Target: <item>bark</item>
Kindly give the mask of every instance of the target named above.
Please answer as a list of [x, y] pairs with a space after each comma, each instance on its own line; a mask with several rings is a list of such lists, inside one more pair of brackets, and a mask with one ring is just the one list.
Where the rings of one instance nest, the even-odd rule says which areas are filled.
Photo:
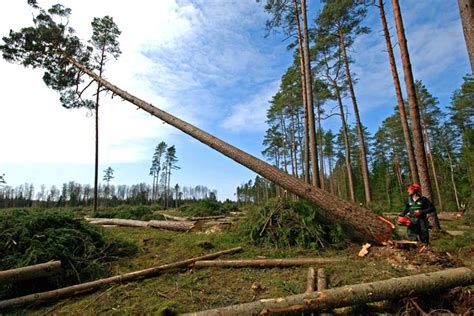
[[258, 301], [203, 311], [184, 314], [189, 316], [236, 315], [262, 315], [274, 312], [291, 310], [293, 312], [314, 311], [360, 304], [379, 301], [389, 299], [398, 299], [403, 297], [420, 295], [450, 289], [459, 286], [467, 286], [474, 283], [474, 272], [467, 268], [456, 268], [431, 273], [421, 274], [368, 283], [347, 286], [320, 291], [270, 299], [263, 299]]
[[312, 180], [312, 184], [317, 187], [320, 187], [319, 178], [319, 172], [317, 148], [316, 139], [316, 135], [314, 118], [313, 97], [313, 89], [312, 84], [313, 84], [311, 67], [310, 62], [309, 36], [308, 32], [306, 6], [306, 0], [302, 0], [301, 5], [303, 28], [303, 41], [304, 45], [303, 47], [305, 66], [305, 74], [306, 92], [309, 134], [310, 149], [311, 159]]
[[151, 220], [148, 222], [148, 226], [155, 228], [168, 230], [177, 231], [188, 231], [196, 227], [196, 223], [191, 221], [177, 221], [175, 222], [171, 221], [167, 221]]
[[341, 222], [349, 226], [366, 239], [372, 241], [380, 243], [384, 243], [390, 239], [392, 231], [394, 227], [385, 222], [383, 218], [362, 207], [339, 198], [328, 193], [314, 186], [310, 185], [243, 151], [164, 111], [159, 109], [119, 88], [100, 77], [86, 67], [82, 65], [72, 58], [63, 54], [64, 57], [73, 65], [95, 80], [100, 82], [106, 88], [115, 94], [175, 127], [237, 162], [245, 166], [267, 179], [277, 184], [291, 192], [321, 207], [323, 211], [322, 215], [326, 217], [329, 221]]
[[321, 104], [320, 100], [317, 101], [318, 125], [318, 140], [319, 156], [320, 168], [319, 166], [321, 190], [326, 190], [324, 172], [324, 165], [323, 144], [323, 139], [321, 123]]
[[308, 270], [307, 274], [306, 293], [315, 291], [315, 271], [313, 267], [310, 267]]
[[333, 258], [296, 258], [294, 259], [259, 259], [237, 260], [229, 260], [207, 261], [195, 261], [194, 267], [198, 268], [209, 267], [227, 267], [238, 268], [245, 267], [268, 268], [278, 268], [300, 266], [306, 266], [315, 264], [332, 263], [339, 262], [343, 259]]
[[29, 266], [13, 269], [2, 271], [0, 271], [0, 285], [3, 284], [19, 282], [19, 281], [32, 279], [51, 275], [57, 272], [61, 269], [61, 261], [53, 261], [51, 262], [45, 263]]
[[7, 300], [0, 301], [0, 309], [10, 308], [30, 304], [42, 303], [47, 301], [76, 295], [97, 290], [106, 285], [116, 283], [125, 283], [141, 279], [155, 276], [161, 273], [172, 269], [188, 267], [191, 264], [198, 260], [209, 259], [213, 259], [226, 254], [233, 254], [242, 250], [242, 247], [238, 247], [213, 253], [206, 255], [172, 263], [124, 274], [116, 276], [76, 285], [51, 291], [33, 294]]
[[319, 291], [326, 290], [327, 288], [327, 278], [325, 272], [326, 271], [322, 268], [319, 268], [317, 274], [317, 290]]
[[414, 151], [409, 129], [408, 124], [404, 103], [396, 62], [395, 60], [392, 46], [384, 8], [383, 0], [379, 0], [379, 7], [380, 13], [387, 50], [393, 80], [397, 99], [397, 103], [406, 147], [409, 163], [410, 172], [413, 183], [420, 183], [418, 173]]
[[[399, 2], [398, 0], [392, 0], [392, 4], [397, 32], [398, 39], [400, 48], [404, 74], [405, 84], [407, 91], [410, 115], [414, 141], [415, 154], [416, 158], [419, 175], [423, 193], [430, 201], [434, 203], [433, 196], [426, 158], [426, 156], [422, 131], [419, 106], [417, 100], [415, 85], [408, 49]], [[428, 217], [431, 225], [436, 229], [441, 229], [437, 217], [436, 212], [432, 212]]]
[[109, 218], [89, 218], [86, 220], [90, 223], [88, 224], [103, 225], [113, 225], [131, 227], [148, 227], [148, 222], [146, 221], [134, 220], [127, 219]]
[[471, 65], [472, 72], [474, 72], [474, 0], [458, 0], [460, 12], [464, 35], [469, 57]]
[[359, 141], [359, 151], [361, 166], [361, 172], [363, 180], [364, 189], [366, 205], [370, 206], [371, 200], [371, 195], [368, 169], [365, 139], [361, 121], [360, 118], [357, 101], [354, 89], [350, 71], [348, 58], [345, 43], [345, 36], [341, 28], [339, 29], [340, 41], [340, 45], [345, 67], [346, 76], [350, 93], [355, 115], [357, 133]]

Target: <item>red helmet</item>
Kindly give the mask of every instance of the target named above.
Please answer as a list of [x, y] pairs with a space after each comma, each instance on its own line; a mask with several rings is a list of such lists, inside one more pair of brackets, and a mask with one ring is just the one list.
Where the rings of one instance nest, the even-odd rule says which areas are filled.
[[405, 226], [409, 226], [411, 223], [410, 219], [408, 217], [402, 216], [398, 216], [397, 218], [397, 222], [401, 225]]
[[408, 184], [407, 189], [410, 189], [417, 192], [421, 192], [421, 186], [419, 184], [415, 183], [409, 185]]

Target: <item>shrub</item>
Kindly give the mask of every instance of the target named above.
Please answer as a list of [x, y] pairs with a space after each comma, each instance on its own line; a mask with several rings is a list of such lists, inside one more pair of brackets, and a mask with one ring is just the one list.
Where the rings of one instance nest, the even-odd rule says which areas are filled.
[[252, 242], [256, 244], [268, 244], [277, 247], [287, 247], [298, 246], [316, 249], [329, 246], [338, 248], [344, 246], [345, 242], [349, 237], [346, 230], [340, 224], [330, 224], [324, 221], [320, 215], [320, 210], [304, 201], [294, 201], [277, 199], [269, 201], [265, 205], [251, 209], [249, 211], [247, 220], [241, 224], [238, 230]]
[[138, 206], [120, 206], [112, 208], [102, 208], [92, 213], [92, 217], [101, 218], [111, 218], [130, 219], [141, 220], [146, 221], [154, 219], [163, 219], [162, 215], [157, 215], [153, 214], [153, 208], [149, 206], [140, 205]]
[[4, 270], [42, 263], [54, 260], [62, 260], [62, 269], [60, 273], [52, 277], [21, 282], [0, 287], [0, 298], [22, 295], [29, 292], [41, 291], [85, 281], [107, 274], [105, 263], [119, 257], [131, 255], [137, 253], [137, 247], [132, 244], [104, 237], [100, 230], [87, 224], [81, 220], [74, 218], [73, 213], [61, 211], [30, 212], [23, 210], [14, 210], [0, 215], [0, 270]]
[[185, 204], [179, 208], [179, 211], [188, 216], [193, 216], [197, 217], [202, 216], [210, 216], [225, 215], [233, 211], [237, 211], [238, 209], [233, 201], [227, 200], [225, 202], [221, 202], [209, 199], [204, 200], [200, 200], [193, 202]]

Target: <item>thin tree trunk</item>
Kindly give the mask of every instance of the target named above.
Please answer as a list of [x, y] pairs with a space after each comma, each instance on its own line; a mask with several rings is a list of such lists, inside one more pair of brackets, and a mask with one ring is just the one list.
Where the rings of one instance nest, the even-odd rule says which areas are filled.
[[457, 208], [458, 209], [460, 208], [460, 204], [459, 200], [458, 193], [454, 177], [454, 170], [452, 160], [452, 158], [449, 152], [449, 150], [447, 150], [447, 154], [450, 166], [450, 171], [451, 179], [454, 191]]
[[352, 101], [356, 123], [356, 127], [359, 140], [359, 151], [361, 166], [361, 170], [363, 181], [366, 205], [370, 207], [371, 200], [371, 196], [369, 176], [367, 158], [364, 134], [360, 117], [355, 93], [351, 76], [346, 48], [345, 43], [345, 36], [341, 28], [339, 32], [340, 38], [340, 45], [345, 67], [346, 76]]
[[293, 3], [297, 25], [297, 34], [299, 50], [300, 64], [301, 81], [302, 89], [302, 94], [304, 113], [304, 175], [304, 179], [306, 183], [310, 183], [310, 163], [309, 140], [308, 113], [308, 105], [306, 91], [305, 61], [304, 56], [302, 36], [301, 31], [299, 11], [297, 0], [293, 0]]
[[443, 205], [440, 190], [437, 174], [431, 149], [431, 146], [428, 134], [426, 128], [424, 126], [423, 130], [426, 142], [428, 157], [429, 157], [432, 170], [433, 174], [433, 178], [435, 183], [435, 187], [437, 194], [438, 201], [439, 207], [439, 212], [443, 211]]
[[331, 221], [340, 221], [353, 228], [354, 232], [358, 232], [366, 239], [380, 243], [384, 243], [390, 239], [394, 225], [386, 222], [384, 218], [372, 212], [353, 203], [338, 198], [314, 186], [309, 185], [304, 182], [281, 171], [277, 168], [237, 148], [166, 112], [161, 110], [115, 86], [97, 75], [86, 67], [67, 55], [61, 54], [64, 58], [77, 68], [101, 84], [112, 92], [133, 104], [193, 137], [230, 158], [254, 171], [263, 177], [278, 184], [293, 193], [321, 207], [323, 211], [321, 214]]
[[48, 276], [53, 274], [57, 272], [61, 269], [61, 261], [52, 261], [50, 262], [23, 267], [2, 271], [0, 271], [0, 285], [2, 284], [15, 283], [20, 281], [38, 278]]
[[[392, 4], [400, 49], [403, 67], [405, 83], [407, 91], [411, 122], [413, 133], [415, 153], [419, 175], [423, 193], [430, 201], [434, 203], [432, 189], [428, 171], [428, 167], [425, 154], [424, 143], [422, 132], [419, 107], [417, 101], [415, 85], [411, 65], [408, 49], [399, 2], [398, 0], [392, 0]], [[430, 224], [436, 229], [440, 229], [440, 224], [435, 211], [429, 214]]]
[[290, 123], [291, 142], [290, 151], [291, 156], [292, 168], [292, 175], [298, 177], [298, 172], [297, 155], [296, 151], [295, 134], [295, 126], [294, 113], [291, 113], [290, 116], [291, 125]]
[[283, 151], [282, 151], [284, 167], [285, 172], [288, 173], [287, 164], [288, 166], [287, 157], [287, 152], [288, 142], [287, 138], [288, 138], [285, 121], [285, 119], [282, 112], [281, 114], [280, 112], [280, 119], [283, 137], [284, 144], [283, 147]]
[[331, 156], [328, 157], [329, 176], [330, 193], [335, 195], [335, 188], [334, 181], [335, 183], [334, 176], [332, 162], [333, 157]]
[[464, 35], [469, 57], [471, 65], [472, 72], [474, 72], [474, 0], [458, 0], [460, 12]]
[[310, 149], [311, 157], [312, 179], [312, 184], [317, 187], [320, 187], [319, 178], [319, 172], [318, 159], [316, 139], [316, 135], [314, 117], [313, 99], [312, 74], [310, 60], [309, 38], [307, 22], [307, 14], [306, 12], [307, 8], [306, 4], [306, 0], [302, 0], [301, 4], [303, 28], [303, 37], [304, 47], [303, 47], [305, 66], [305, 81], [306, 85], [307, 103], [308, 108], [307, 109], [308, 117]]
[[398, 74], [396, 63], [394, 56], [390, 35], [387, 23], [386, 18], [384, 7], [383, 0], [379, 0], [380, 15], [382, 23], [389, 61], [396, 94], [400, 118], [408, 157], [409, 163], [410, 172], [413, 183], [420, 183], [418, 173], [414, 151], [407, 120], [403, 97]]
[[390, 191], [389, 193], [390, 184], [389, 171], [387, 168], [385, 171], [385, 185], [387, 200], [388, 204], [388, 208], [391, 209], [391, 204]]
[[349, 184], [349, 191], [350, 197], [352, 202], [355, 202], [354, 186], [353, 183], [352, 168], [350, 154], [350, 146], [349, 142], [347, 126], [345, 118], [345, 114], [340, 94], [339, 89], [336, 82], [333, 82], [336, 92], [336, 94], [340, 110], [342, 123], [343, 134], [345, 146], [345, 165], [346, 163], [347, 176]]
[[324, 172], [324, 165], [323, 144], [323, 137], [322, 133], [323, 133], [321, 125], [321, 103], [319, 99], [317, 102], [317, 109], [318, 117], [317, 122], [318, 120], [318, 134], [319, 138], [318, 143], [319, 152], [320, 170], [320, 179], [321, 189], [326, 190]]
[[250, 267], [263, 268], [272, 268], [276, 267], [281, 268], [299, 266], [305, 266], [317, 264], [333, 263], [340, 262], [342, 259], [328, 258], [296, 258], [292, 259], [257, 259], [235, 260], [224, 260], [210, 261], [204, 260], [195, 262], [194, 268], [214, 267], [235, 268]]
[[395, 300], [408, 296], [416, 296], [431, 293], [435, 291], [439, 292], [459, 286], [467, 286], [473, 284], [474, 280], [474, 272], [467, 268], [455, 268], [436, 272], [415, 275], [367, 283], [346, 286], [326, 290], [270, 299], [263, 299], [258, 301], [203, 311], [184, 314], [188, 316], [239, 315], [265, 315], [272, 312], [291, 312], [316, 311], [334, 308], [361, 304], [391, 299]]
[[16, 307], [29, 304], [42, 303], [47, 301], [76, 295], [97, 290], [108, 284], [117, 283], [121, 284], [141, 279], [155, 276], [161, 273], [172, 269], [188, 267], [198, 260], [213, 259], [223, 255], [237, 253], [243, 249], [240, 247], [225, 250], [206, 255], [172, 263], [120, 275], [67, 287], [51, 291], [33, 294], [11, 299], [0, 301], [0, 310], [2, 309]]

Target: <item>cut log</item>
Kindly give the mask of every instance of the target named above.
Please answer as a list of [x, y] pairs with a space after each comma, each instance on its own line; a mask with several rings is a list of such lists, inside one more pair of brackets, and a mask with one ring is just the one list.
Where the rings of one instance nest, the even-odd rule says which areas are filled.
[[317, 187], [306, 183], [302, 180], [287, 173], [239, 149], [200, 129], [166, 112], [112, 84], [64, 52], [56, 51], [62, 58], [87, 75], [113, 93], [189, 135], [257, 173], [269, 180], [295, 194], [319, 206], [323, 209], [322, 215], [332, 222], [340, 222], [350, 226], [364, 238], [383, 244], [391, 239], [391, 235], [395, 226], [382, 216], [376, 214], [354, 203], [348, 202]]
[[166, 219], [170, 219], [176, 221], [189, 221], [189, 218], [185, 217], [174, 216], [163, 213], [160, 213], [160, 215], [162, 215]]
[[210, 261], [202, 260], [194, 262], [194, 267], [198, 268], [209, 267], [230, 267], [234, 268], [249, 267], [268, 268], [281, 267], [306, 266], [315, 264], [332, 263], [339, 262], [343, 259], [335, 258], [297, 258], [295, 259], [259, 259], [237, 260], [224, 260]]
[[224, 215], [217, 215], [215, 216], [208, 216], [196, 217], [192, 217], [189, 219], [193, 221], [208, 220], [217, 219], [221, 219], [227, 217]]
[[112, 225], [132, 227], [150, 227], [169, 230], [178, 231], [188, 231], [194, 228], [196, 224], [195, 222], [187, 221], [163, 221], [153, 220], [149, 221], [131, 220], [127, 219], [107, 218], [87, 218], [90, 224], [105, 225]]
[[322, 268], [319, 268], [317, 274], [317, 290], [319, 291], [326, 290], [327, 288], [327, 278], [325, 272], [326, 271]]
[[101, 225], [113, 225], [129, 227], [145, 227], [149, 226], [147, 221], [133, 220], [129, 219], [107, 218], [91, 218], [87, 219], [90, 224]]
[[222, 255], [235, 253], [241, 251], [242, 247], [238, 247], [213, 253], [206, 255], [185, 260], [173, 263], [163, 265], [112, 277], [107, 278], [85, 283], [45, 292], [28, 295], [21, 297], [0, 301], [0, 310], [2, 309], [16, 307], [28, 304], [36, 304], [55, 299], [77, 295], [83, 293], [94, 291], [106, 285], [114, 283], [124, 283], [158, 275], [163, 272], [173, 269], [187, 267], [194, 262], [198, 260], [216, 258]]
[[315, 271], [313, 267], [311, 267], [308, 269], [307, 278], [306, 289], [306, 293], [315, 291]]
[[162, 229], [177, 231], [188, 231], [194, 228], [195, 228], [196, 224], [195, 222], [189, 221], [164, 221], [152, 220], [147, 223], [151, 227]]
[[258, 301], [225, 307], [204, 311], [189, 313], [184, 315], [202, 316], [221, 315], [257, 315], [266, 314], [283, 310], [287, 311], [290, 307], [293, 312], [310, 311], [315, 311], [360, 304], [379, 301], [389, 299], [397, 299], [409, 296], [414, 296], [429, 293], [447, 290], [458, 286], [466, 286], [474, 284], [474, 272], [467, 268], [455, 268], [436, 272], [416, 275], [368, 283], [347, 286], [320, 291], [284, 297], [268, 299], [262, 299]]
[[0, 271], [0, 284], [14, 283], [19, 281], [37, 278], [51, 275], [57, 272], [61, 269], [61, 261], [52, 261], [50, 262], [34, 265], [13, 269], [2, 271]]
[[438, 216], [439, 220], [449, 221], [453, 221], [461, 217], [462, 216], [460, 213], [456, 212], [441, 212], [437, 214], [439, 215]]

